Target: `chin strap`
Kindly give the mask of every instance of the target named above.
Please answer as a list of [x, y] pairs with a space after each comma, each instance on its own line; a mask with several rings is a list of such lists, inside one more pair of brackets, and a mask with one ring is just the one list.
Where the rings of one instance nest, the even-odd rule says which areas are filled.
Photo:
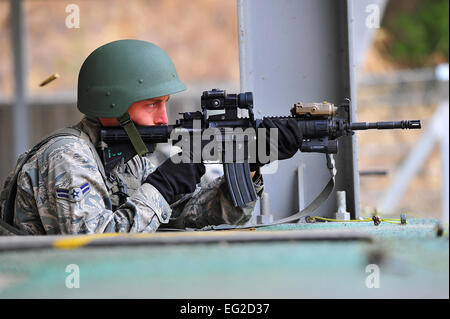
[[135, 126], [128, 113], [127, 111], [125, 114], [120, 117], [116, 118], [119, 122], [121, 127], [123, 127], [127, 134], [132, 144], [138, 155], [142, 156], [149, 152], [147, 148]]

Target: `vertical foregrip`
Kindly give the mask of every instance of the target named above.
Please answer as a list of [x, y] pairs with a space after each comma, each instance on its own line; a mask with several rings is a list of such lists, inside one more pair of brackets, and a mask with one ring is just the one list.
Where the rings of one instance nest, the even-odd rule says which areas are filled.
[[258, 198], [255, 190], [251, 176], [248, 162], [247, 161], [243, 163], [223, 163], [224, 170], [224, 174], [228, 187], [231, 198], [235, 207], [243, 207], [249, 203], [254, 201]]

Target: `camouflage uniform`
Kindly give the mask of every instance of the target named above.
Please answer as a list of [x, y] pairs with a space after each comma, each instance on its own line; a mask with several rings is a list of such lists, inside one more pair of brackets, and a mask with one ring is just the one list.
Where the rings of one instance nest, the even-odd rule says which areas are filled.
[[[23, 167], [19, 175], [14, 217], [14, 226], [27, 233], [35, 235], [48, 234], [86, 234], [110, 232], [126, 232], [135, 233], [156, 231], [161, 225], [178, 228], [200, 228], [208, 225], [229, 224], [245, 224], [250, 218], [256, 202], [251, 203], [244, 208], [234, 207], [229, 196], [224, 178], [220, 177], [208, 184], [201, 183], [193, 194], [179, 194], [179, 200], [170, 206], [156, 188], [150, 184], [144, 182], [147, 176], [157, 168], [157, 161], [154, 155], [143, 157], [136, 156], [123, 166], [117, 165], [111, 175], [114, 179], [123, 181], [128, 188], [129, 197], [119, 207], [117, 196], [109, 186], [112, 180], [104, 180], [93, 153], [87, 141], [74, 136], [55, 137], [42, 147]], [[98, 143], [99, 123], [86, 117], [74, 127], [86, 133], [94, 146]], [[254, 182], [257, 193], [261, 194], [263, 187], [262, 176]], [[6, 194], [2, 194], [1, 199], [5, 198]]]

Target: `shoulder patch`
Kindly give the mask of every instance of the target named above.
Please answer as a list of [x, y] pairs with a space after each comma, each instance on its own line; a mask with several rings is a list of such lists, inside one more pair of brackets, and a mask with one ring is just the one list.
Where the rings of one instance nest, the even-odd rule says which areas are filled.
[[89, 182], [88, 184], [87, 182], [82, 185], [78, 187], [74, 187], [69, 189], [60, 188], [56, 189], [56, 197], [58, 198], [67, 200], [73, 202], [77, 202], [83, 199], [85, 196], [90, 190]]

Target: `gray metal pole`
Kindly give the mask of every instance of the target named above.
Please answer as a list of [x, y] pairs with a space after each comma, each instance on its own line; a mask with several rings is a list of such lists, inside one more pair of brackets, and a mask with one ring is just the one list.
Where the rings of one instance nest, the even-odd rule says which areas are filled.
[[[352, 32], [354, 15], [347, 0], [303, 0], [299, 1], [279, 0], [260, 0], [256, 1], [238, 0], [241, 91], [254, 91], [255, 116], [288, 115], [290, 107], [296, 102], [331, 101], [339, 104], [347, 97], [355, 97], [352, 72], [354, 68], [353, 57], [350, 53], [353, 36]], [[270, 196], [270, 211], [276, 219], [283, 218], [301, 209], [302, 201], [298, 201], [298, 187], [304, 191], [303, 201], [306, 206], [319, 194], [330, 178], [324, 154], [305, 154], [298, 152], [292, 159], [279, 162], [276, 174], [264, 173], [265, 190]], [[336, 190], [346, 191], [348, 207], [354, 217], [359, 217], [359, 191], [356, 156], [356, 139], [353, 137], [341, 138], [340, 150], [336, 160], [338, 170]], [[331, 217], [336, 210], [335, 193], [315, 213], [319, 215]], [[297, 169], [300, 164], [305, 164], [303, 180], [304, 185], [298, 186]], [[355, 99], [352, 100], [351, 119], [355, 114]]]
[[[355, 50], [356, 43], [362, 39], [356, 37], [357, 26], [356, 21], [361, 20], [361, 12], [355, 11], [355, 4], [358, 0], [342, 0], [337, 2], [337, 11], [340, 18], [338, 22], [340, 29], [339, 36], [340, 50], [341, 54], [339, 63], [342, 69], [339, 74], [339, 77], [335, 80], [340, 86], [340, 101], [347, 97], [350, 98], [349, 120], [353, 122], [356, 121], [356, 78], [357, 54]], [[359, 194], [359, 180], [358, 167], [357, 144], [357, 134], [340, 139], [339, 145], [339, 153], [335, 156], [337, 170], [335, 191], [345, 191], [346, 200], [348, 212], [350, 212], [351, 218], [356, 219], [360, 217]]]
[[[442, 221], [449, 223], [449, 124], [447, 120], [442, 120], [445, 127], [442, 132], [443, 136], [441, 138], [441, 165], [442, 169], [441, 180], [441, 197], [442, 195], [441, 201], [442, 205], [441, 209], [442, 213]], [[447, 106], [446, 110], [447, 112], [447, 117], [444, 119], [448, 119], [449, 105], [449, 101], [446, 102]]]
[[18, 156], [28, 148], [29, 142], [29, 124], [28, 117], [29, 117], [26, 99], [27, 94], [26, 79], [26, 73], [27, 67], [26, 63], [25, 30], [25, 17], [22, 0], [10, 0], [11, 20], [11, 40], [13, 55], [13, 62], [14, 66], [13, 73], [15, 89], [14, 94], [14, 101], [12, 108], [13, 144], [13, 151], [12, 155], [14, 163]]

